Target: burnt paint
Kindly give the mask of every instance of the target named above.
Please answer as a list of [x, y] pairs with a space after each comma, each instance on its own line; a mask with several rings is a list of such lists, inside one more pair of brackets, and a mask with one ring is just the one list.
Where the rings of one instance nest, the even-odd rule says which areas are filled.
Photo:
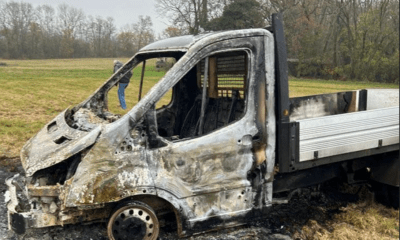
[[[115, 154], [116, 150], [122, 141], [127, 139], [132, 127], [136, 128], [135, 124], [124, 123], [125, 117], [119, 120], [118, 128], [111, 125], [104, 126], [100, 137], [83, 159], [75, 175], [65, 202], [67, 206], [93, 205], [118, 201], [138, 193], [140, 186], [154, 188], [154, 193], [170, 202], [178, 209], [182, 209], [187, 219], [203, 221], [209, 217], [236, 211], [240, 215], [251, 209], [254, 194], [249, 189], [251, 184], [248, 178], [248, 171], [252, 170], [255, 158], [253, 151], [252, 137], [260, 133], [262, 142], [265, 137], [263, 117], [256, 117], [256, 100], [259, 93], [253, 90], [259, 88], [257, 78], [263, 80], [263, 74], [256, 70], [264, 67], [263, 54], [263, 38], [248, 39], [244, 44], [241, 40], [221, 42], [205, 49], [204, 53], [225, 48], [251, 48], [253, 52], [249, 55], [258, 57], [251, 59], [251, 71], [246, 113], [243, 118], [226, 127], [201, 137], [174, 143], [164, 140], [168, 146], [149, 146], [149, 150], [142, 144], [145, 140], [132, 139], [134, 143], [132, 151]], [[122, 181], [123, 172], [132, 177], [132, 181]], [[173, 102], [168, 110], [170, 113], [174, 106]], [[135, 183], [133, 179], [140, 179], [141, 183]], [[265, 85], [261, 85], [262, 90], [266, 89]], [[234, 194], [235, 190], [241, 194]], [[166, 196], [166, 192], [173, 193]], [[179, 101], [175, 97], [173, 101]], [[160, 117], [163, 111], [159, 111]], [[266, 94], [262, 93], [263, 99]]]
[[353, 92], [349, 91], [350, 92], [345, 92], [307, 96], [302, 97], [290, 98], [290, 110], [289, 108], [290, 121], [295, 121], [303, 119], [319, 117], [346, 113], [348, 112], [350, 104], [352, 100]]

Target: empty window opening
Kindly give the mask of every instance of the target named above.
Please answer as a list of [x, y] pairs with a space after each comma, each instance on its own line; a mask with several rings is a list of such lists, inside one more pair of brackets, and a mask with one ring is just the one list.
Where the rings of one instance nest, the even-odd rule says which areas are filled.
[[[178, 83], [175, 87], [174, 101], [168, 107], [167, 111], [159, 111], [157, 114], [158, 130], [159, 135], [173, 141], [201, 136], [226, 126], [233, 122], [242, 118], [245, 112], [245, 104], [248, 82], [248, 54], [244, 51], [230, 51], [216, 54], [208, 57], [208, 73], [207, 78], [205, 78], [205, 68], [206, 57], [198, 62]], [[205, 79], [207, 79], [206, 93], [203, 97], [203, 84]], [[201, 114], [202, 105], [205, 110], [204, 115]]]

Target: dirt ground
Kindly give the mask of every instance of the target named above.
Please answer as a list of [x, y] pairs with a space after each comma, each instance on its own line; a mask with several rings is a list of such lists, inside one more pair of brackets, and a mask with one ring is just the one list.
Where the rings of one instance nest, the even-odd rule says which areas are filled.
[[[344, 191], [340, 191], [341, 187], [338, 187], [337, 183], [333, 182], [325, 185], [318, 190], [313, 188], [305, 189], [291, 200], [289, 204], [277, 205], [271, 208], [270, 212], [260, 219], [248, 221], [248, 225], [240, 227], [227, 229], [195, 236], [188, 238], [192, 240], [221, 239], [239, 239], [243, 240], [252, 239], [274, 240], [303, 239], [314, 239], [315, 232], [319, 230], [313, 228], [316, 225], [328, 231], [332, 231], [331, 222], [333, 216], [341, 211], [341, 208], [356, 202], [360, 199], [360, 191]], [[47, 240], [56, 240], [89, 239], [95, 240], [107, 239], [106, 224], [102, 223], [68, 225], [63, 227], [53, 227], [42, 229], [36, 229], [30, 230], [23, 236], [18, 236], [7, 229], [7, 212], [4, 200], [4, 194], [6, 190], [5, 179], [12, 176], [18, 172], [22, 172], [22, 166], [15, 166], [13, 167], [0, 167], [0, 217], [0, 240], [11, 239], [19, 239], [32, 240], [36, 239]], [[162, 229], [160, 233], [159, 239], [178, 239], [176, 231], [166, 229]], [[311, 226], [310, 222], [317, 223]]]

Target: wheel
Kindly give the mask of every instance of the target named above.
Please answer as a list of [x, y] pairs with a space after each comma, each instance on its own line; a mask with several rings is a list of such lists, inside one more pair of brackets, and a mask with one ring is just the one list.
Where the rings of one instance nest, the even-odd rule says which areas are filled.
[[109, 220], [107, 228], [108, 235], [109, 239], [114, 240], [128, 240], [135, 239], [140, 240], [144, 239], [149, 240], [156, 240], [159, 234], [159, 223], [154, 211], [153, 211], [151, 207], [146, 204], [137, 201], [124, 204], [116, 208], [116, 209]]

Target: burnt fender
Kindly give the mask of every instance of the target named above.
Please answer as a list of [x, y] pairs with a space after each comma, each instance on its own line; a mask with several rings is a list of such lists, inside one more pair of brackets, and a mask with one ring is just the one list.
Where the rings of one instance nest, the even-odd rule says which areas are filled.
[[[142, 194], [155, 194], [154, 184], [146, 158], [146, 148], [142, 143], [141, 137], [133, 138], [129, 134], [131, 127], [127, 115], [117, 121], [104, 127], [96, 142], [82, 160], [74, 176], [69, 188], [65, 203], [67, 207], [81, 206], [85, 205], [90, 206], [112, 202], [116, 202], [130, 196]], [[129, 143], [129, 148], [122, 142]]]
[[71, 207], [85, 205], [96, 205], [119, 201], [127, 197], [141, 194], [152, 195], [156, 194], [153, 184], [153, 180], [151, 176], [150, 171], [144, 157], [145, 152], [135, 148], [131, 153], [120, 153], [119, 156], [113, 156], [105, 151], [101, 152], [101, 143], [97, 142], [93, 148], [85, 157], [80, 164], [74, 177], [70, 187], [69, 193], [65, 202], [67, 207]]

